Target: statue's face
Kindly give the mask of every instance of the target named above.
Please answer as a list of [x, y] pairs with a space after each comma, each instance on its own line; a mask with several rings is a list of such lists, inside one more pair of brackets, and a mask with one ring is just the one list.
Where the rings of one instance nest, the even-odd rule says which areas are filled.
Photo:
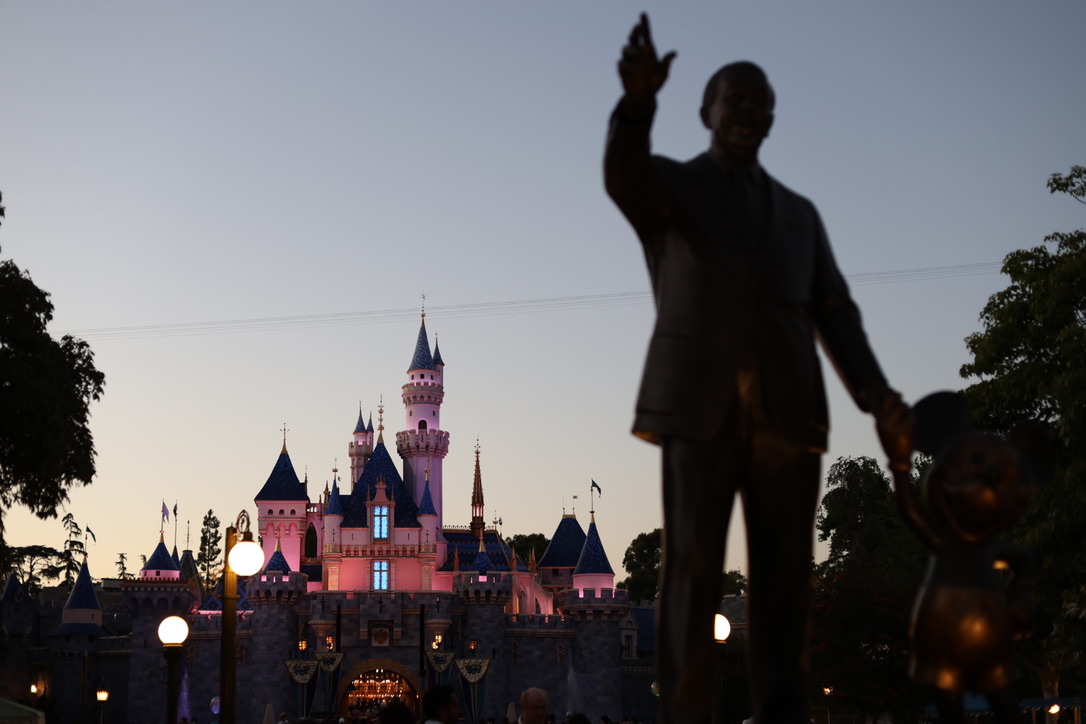
[[929, 474], [926, 492], [933, 508], [962, 539], [976, 541], [983, 540], [1013, 525], [1024, 512], [1029, 494], [1029, 489], [1018, 453], [1009, 443], [997, 437], [980, 433], [971, 433], [964, 437], [949, 451], [941, 455]]
[[702, 121], [712, 131], [711, 150], [723, 160], [729, 163], [750, 163], [756, 160], [760, 145], [768, 135], [774, 119], [773, 109], [774, 101], [773, 91], [762, 79], [738, 75], [721, 79], [713, 102], [703, 110]]

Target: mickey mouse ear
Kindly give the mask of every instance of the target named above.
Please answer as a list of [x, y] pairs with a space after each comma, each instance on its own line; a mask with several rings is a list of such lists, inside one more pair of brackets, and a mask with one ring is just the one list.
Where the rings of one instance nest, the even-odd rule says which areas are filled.
[[913, 408], [915, 419], [915, 446], [918, 451], [928, 455], [934, 456], [942, 450], [944, 446], [957, 437], [969, 430], [971, 413], [967, 401], [958, 392], [940, 391], [929, 395], [918, 401]]

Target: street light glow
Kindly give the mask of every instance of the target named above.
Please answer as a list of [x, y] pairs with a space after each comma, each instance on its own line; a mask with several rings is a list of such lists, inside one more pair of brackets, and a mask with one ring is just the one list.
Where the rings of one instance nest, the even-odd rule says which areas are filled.
[[722, 643], [726, 641], [731, 631], [731, 626], [729, 621], [723, 614], [717, 613], [714, 618], [714, 637], [716, 641]]
[[182, 645], [187, 638], [189, 631], [189, 627], [186, 621], [182, 618], [178, 616], [169, 616], [160, 623], [158, 629], [158, 636], [163, 645]]

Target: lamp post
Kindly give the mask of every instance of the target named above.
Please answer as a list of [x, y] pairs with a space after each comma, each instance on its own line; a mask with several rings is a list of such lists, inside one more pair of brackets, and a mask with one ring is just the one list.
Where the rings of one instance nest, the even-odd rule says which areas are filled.
[[[171, 723], [177, 721], [179, 691], [179, 681], [178, 666], [183, 650], [183, 645], [190, 631], [187, 622], [179, 616], [170, 616], [162, 620], [158, 628], [158, 636], [163, 645], [163, 653], [167, 663], [167, 697], [166, 722]], [[100, 707], [104, 707], [104, 703], [108, 698], [108, 692], [100, 689], [98, 696]]]
[[723, 670], [724, 654], [724, 645], [731, 631], [730, 621], [722, 613], [715, 613], [714, 618], [713, 635], [718, 646], [716, 695], [714, 699], [714, 712], [713, 721], [719, 724], [723, 721], [724, 703], [724, 674]]
[[109, 697], [109, 692], [103, 686], [96, 691], [96, 700], [98, 701], [100, 714], [100, 724], [104, 724], [104, 709]]
[[225, 564], [223, 574], [220, 690], [221, 724], [236, 724], [236, 615], [238, 595], [237, 584], [238, 575], [247, 576], [255, 574], [264, 562], [263, 550], [254, 542], [250, 527], [250, 519], [247, 511], [241, 510], [234, 525], [227, 527], [225, 542]]

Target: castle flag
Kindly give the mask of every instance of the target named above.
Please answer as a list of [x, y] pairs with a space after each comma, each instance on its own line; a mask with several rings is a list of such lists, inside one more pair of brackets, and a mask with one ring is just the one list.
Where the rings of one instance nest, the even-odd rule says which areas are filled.
[[599, 485], [593, 480], [591, 482], [590, 490], [595, 489], [598, 493], [602, 495], [602, 491]]

